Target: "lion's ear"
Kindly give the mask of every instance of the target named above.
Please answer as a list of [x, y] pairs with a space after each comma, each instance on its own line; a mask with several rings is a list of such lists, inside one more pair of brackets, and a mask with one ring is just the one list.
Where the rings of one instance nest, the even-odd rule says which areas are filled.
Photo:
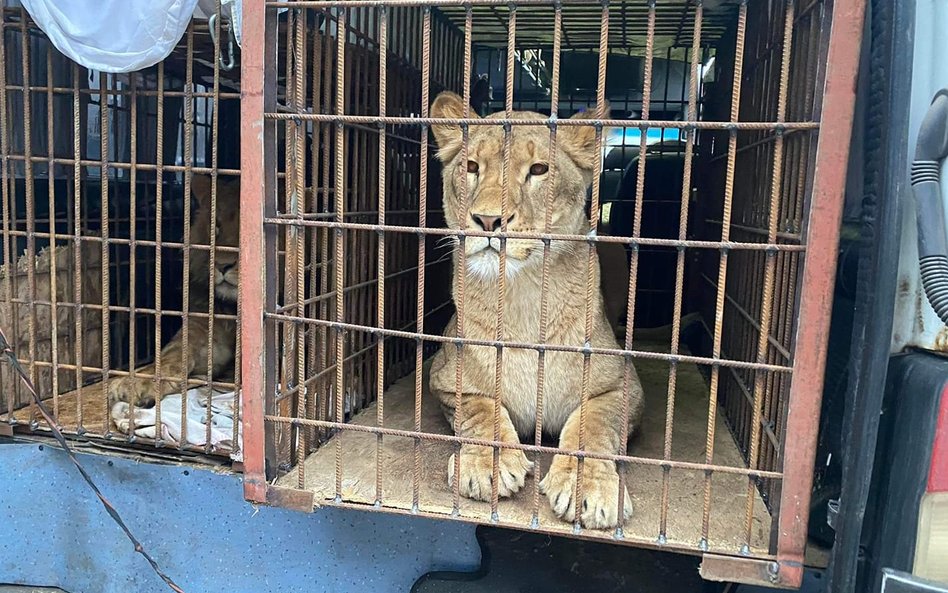
[[[431, 128], [439, 149], [437, 155], [440, 160], [445, 163], [453, 159], [462, 148], [463, 138], [461, 127], [456, 124], [433, 124]], [[430, 111], [432, 118], [459, 119], [464, 117], [464, 103], [462, 98], [453, 92], [446, 91], [439, 94], [432, 104]], [[479, 117], [472, 110], [468, 110], [471, 118]]]
[[[596, 144], [596, 128], [592, 125], [567, 125], [559, 127], [557, 139], [564, 151], [584, 173], [592, 174], [598, 162], [598, 157]], [[570, 120], [580, 120], [597, 119], [597, 109], [593, 108], [573, 115]], [[610, 115], [610, 108], [607, 102], [603, 110], [603, 119], [608, 119]]]

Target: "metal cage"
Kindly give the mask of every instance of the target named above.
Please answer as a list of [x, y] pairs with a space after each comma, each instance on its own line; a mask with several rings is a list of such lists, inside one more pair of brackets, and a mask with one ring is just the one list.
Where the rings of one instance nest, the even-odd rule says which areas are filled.
[[[833, 274], [863, 6], [859, 1], [618, 2], [354, 0], [255, 3], [246, 7], [242, 117], [244, 374], [245, 492], [250, 500], [306, 510], [330, 505], [441, 517], [704, 554], [704, 576], [790, 587], [800, 584]], [[533, 439], [498, 439], [504, 382], [495, 374], [493, 440], [458, 436], [430, 405], [426, 361], [438, 348], [496, 349], [498, 375], [506, 351], [537, 351], [539, 399], [544, 391], [544, 360], [552, 351], [576, 354], [586, 407], [592, 356], [612, 356], [638, 368], [648, 400], [639, 443], [612, 454], [544, 442], [540, 418]], [[582, 123], [594, 127], [599, 158], [587, 209], [589, 234], [527, 233], [446, 229], [441, 204], [441, 176], [428, 130], [439, 124], [460, 126], [466, 143], [476, 125], [504, 128], [504, 176], [509, 165], [512, 128], [543, 125], [555, 143], [575, 109], [596, 109], [607, 100], [622, 107], [607, 119], [600, 110]], [[574, 242], [589, 254], [585, 276], [587, 303], [601, 289], [619, 305], [610, 320], [623, 342], [619, 348], [593, 348], [587, 320], [585, 344], [555, 344], [505, 339], [501, 319], [494, 339], [469, 338], [461, 329], [441, 335], [450, 313], [464, 314], [464, 273], [454, 279], [437, 239], [483, 236], [545, 242], [540, 324], [548, 323], [548, 246], [557, 241]], [[601, 531], [553, 517], [538, 490], [542, 469], [512, 498], [498, 496], [499, 451], [526, 451], [542, 465], [553, 454], [577, 458], [581, 492], [583, 460], [615, 460], [637, 507], [630, 521]], [[494, 453], [490, 502], [474, 502], [460, 496], [458, 479], [445, 480], [448, 460], [465, 445], [488, 446]], [[615, 166], [623, 179], [608, 181], [608, 160], [612, 129], [632, 139], [633, 158]], [[430, 104], [442, 88], [462, 95], [465, 112], [456, 118], [432, 118]], [[665, 313], [640, 313], [650, 302], [638, 279], [646, 267], [667, 275], [654, 283], [668, 291], [650, 303]], [[647, 175], [651, 167], [673, 181], [673, 199], [659, 199], [668, 189]], [[602, 286], [594, 286], [592, 268], [608, 261]], [[668, 90], [674, 70], [683, 73], [678, 96]], [[497, 120], [476, 118], [478, 112], [501, 111]], [[517, 114], [520, 109], [541, 111], [537, 120]]]
[[[216, 186], [239, 177], [239, 71], [226, 71], [220, 64], [221, 50], [206, 19], [194, 19], [171, 55], [155, 66], [130, 74], [109, 74], [86, 69], [60, 53], [17, 1], [3, 2], [2, 41], [0, 45], [0, 151], [2, 155], [2, 252], [0, 323], [62, 432], [148, 451], [158, 446], [239, 458], [239, 420], [222, 443], [203, 438], [210, 432], [211, 405], [203, 427], [184, 394], [192, 389], [211, 388], [235, 393], [229, 405], [238, 410], [239, 364], [230, 373], [177, 376], [161, 352], [175, 338], [188, 348], [190, 328], [214, 333], [215, 322], [238, 323], [235, 307], [224, 306], [194, 270], [201, 258], [211, 264], [225, 253], [237, 253], [237, 246], [216, 245], [212, 221], [217, 208], [234, 208], [236, 204], [217, 204]], [[156, 387], [164, 396], [178, 390], [182, 403], [176, 411], [181, 434], [142, 431], [137, 413], [129, 413], [121, 427], [110, 404], [109, 391], [131, 376]], [[47, 430], [37, 408], [11, 368], [0, 365], [4, 422], [15, 430]], [[198, 175], [208, 179], [211, 187], [201, 200], [191, 199]], [[158, 396], [154, 413], [160, 419], [172, 413]]]
[[[801, 583], [818, 419], [864, 0], [317, 0], [244, 2], [240, 67], [229, 69], [219, 43], [227, 23], [195, 19], [169, 59], [129, 76], [88, 72], [59, 54], [16, 2], [4, 3], [0, 63], [0, 144], [2, 205], [0, 323], [64, 431], [119, 446], [228, 455], [241, 463], [247, 500], [308, 511], [326, 505], [436, 517], [700, 554], [705, 578], [792, 587]], [[108, 395], [113, 384], [137, 375], [162, 387], [168, 340], [190, 341], [189, 331], [234, 341], [232, 373], [189, 374], [173, 385], [187, 426], [189, 389], [232, 390], [233, 434], [224, 448], [211, 443], [211, 404], [201, 411], [206, 439], [142, 437], [133, 419], [119, 430]], [[594, 153], [582, 232], [561, 232], [547, 219], [529, 232], [508, 229], [513, 138], [525, 128], [547, 134], [552, 162], [567, 135], [590, 129]], [[462, 157], [480, 130], [499, 129], [502, 189], [500, 229], [452, 229], [443, 205], [444, 174], [431, 133], [439, 125], [460, 130]], [[464, 242], [498, 240], [498, 270], [507, 270], [509, 242], [531, 240], [539, 246], [537, 338], [511, 339], [507, 275], [499, 273], [491, 335], [464, 330], [472, 295], [465, 290]], [[449, 350], [456, 356], [455, 403], [461, 402], [465, 353], [491, 351], [494, 390], [481, 394], [492, 407], [482, 435], [461, 434], [442, 414], [428, 387], [431, 358]], [[618, 482], [614, 528], [600, 529], [556, 516], [539, 483], [556, 455], [577, 472], [571, 500], [582, 500], [589, 467], [613, 466]], [[522, 439], [500, 438], [505, 399], [504, 360], [520, 352], [534, 358], [536, 425]], [[559, 248], [578, 254], [583, 295], [573, 343], [552, 342], [551, 261]], [[554, 358], [573, 360], [579, 444], [567, 446], [544, 436], [544, 406]], [[613, 360], [621, 445], [613, 451], [587, 447], [595, 364]], [[46, 430], [8, 367], [0, 366], [4, 422], [18, 431]], [[483, 447], [490, 455], [490, 487], [482, 502], [461, 495], [462, 447]], [[237, 303], [222, 303], [195, 266], [237, 256], [240, 271]], [[501, 497], [499, 459], [510, 451], [524, 453], [538, 468], [515, 495]], [[220, 244], [212, 220], [239, 209], [239, 244]], [[645, 408], [634, 439], [627, 432], [635, 368], [645, 395]], [[464, 107], [456, 117], [434, 117], [430, 105], [441, 91], [457, 92]], [[614, 345], [592, 343], [600, 320], [616, 339]], [[209, 179], [205, 203], [193, 200], [199, 177]], [[222, 189], [239, 177], [239, 201]], [[458, 185], [466, 221], [468, 181]]]

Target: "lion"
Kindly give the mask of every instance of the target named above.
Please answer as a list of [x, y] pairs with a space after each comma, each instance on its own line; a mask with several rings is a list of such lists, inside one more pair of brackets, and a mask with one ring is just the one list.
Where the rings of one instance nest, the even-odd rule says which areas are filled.
[[[547, 193], [552, 186], [551, 232], [586, 236], [591, 229], [583, 207], [598, 162], [596, 133], [592, 125], [558, 127], [555, 153], [551, 155], [549, 130], [544, 126], [512, 126], [506, 228], [510, 232], [540, 233], [544, 230]], [[431, 125], [443, 167], [443, 210], [448, 227], [460, 231], [500, 231], [502, 224], [504, 131], [500, 125], [470, 125], [467, 159], [461, 162], [462, 132], [458, 125]], [[429, 385], [459, 437], [493, 440], [496, 347], [464, 345], [459, 407], [455, 408], [457, 347], [447, 342], [432, 360]], [[618, 525], [619, 477], [614, 461], [587, 458], [584, 463], [581, 504], [574, 500], [577, 480], [577, 458], [558, 454], [538, 486], [559, 518], [593, 528], [609, 528]], [[626, 422], [631, 436], [641, 420], [644, 398], [634, 367], [631, 372], [627, 418], [623, 416], [624, 361], [619, 357], [593, 354], [588, 378], [584, 441], [584, 450], [614, 454], [623, 452], [622, 429]], [[584, 347], [588, 253], [586, 242], [554, 240], [550, 244], [549, 265], [547, 344]], [[540, 305], [544, 245], [542, 240], [513, 238], [506, 240], [506, 285], [502, 334], [505, 341], [537, 344], [540, 339]], [[469, 237], [463, 242], [464, 267], [459, 269], [459, 237], [454, 237], [454, 275], [464, 274], [463, 328], [465, 339], [496, 340], [500, 238]], [[565, 450], [579, 450], [584, 354], [546, 350], [542, 407], [543, 430]], [[499, 440], [510, 444], [533, 438], [537, 413], [538, 353], [535, 349], [503, 348]], [[459, 493], [471, 499], [487, 501], [491, 498], [493, 448], [464, 444], [460, 450]], [[498, 496], [510, 497], [522, 489], [535, 464], [521, 450], [500, 449]], [[589, 272], [596, 291], [590, 303], [592, 319], [591, 347], [620, 348], [604, 312], [599, 263], [594, 260]], [[464, 103], [455, 93], [442, 92], [431, 105], [432, 118], [462, 118]], [[467, 217], [461, 221], [460, 192], [467, 181]], [[547, 119], [536, 112], [514, 112], [514, 119]], [[456, 337], [457, 313], [445, 329], [445, 337]], [[623, 521], [631, 516], [632, 502], [626, 489]], [[454, 455], [448, 463], [448, 482], [453, 485]], [[588, 118], [596, 111], [588, 111], [573, 118]], [[488, 116], [489, 120], [503, 118], [502, 112]]]
[[[190, 377], [208, 377], [208, 321], [206, 317], [189, 317], [186, 321], [188, 333], [187, 349], [184, 348], [183, 326], [161, 350], [161, 381], [155, 381], [155, 364], [149, 364], [135, 369], [135, 373], [113, 380], [109, 385], [109, 406], [119, 401], [142, 407], [154, 406], [156, 400], [168, 394], [181, 392]], [[190, 228], [192, 246], [188, 254], [190, 264], [189, 311], [207, 313], [209, 309], [210, 255], [208, 247], [202, 249], [194, 245], [209, 246], [211, 194], [211, 180], [209, 176], [194, 174], [191, 185], [192, 193], [198, 205], [192, 216]], [[240, 181], [219, 178], [217, 182], [216, 238], [215, 242], [218, 247], [238, 247]], [[239, 266], [237, 252], [217, 249], [215, 254], [214, 285], [214, 314], [236, 315], [237, 307]], [[214, 317], [211, 368], [213, 378], [225, 380], [232, 375], [236, 346], [236, 320]]]

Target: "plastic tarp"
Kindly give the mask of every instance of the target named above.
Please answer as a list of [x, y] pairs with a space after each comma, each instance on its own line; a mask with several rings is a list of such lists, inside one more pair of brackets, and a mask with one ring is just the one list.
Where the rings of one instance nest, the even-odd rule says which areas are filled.
[[[111, 73], [133, 72], [153, 65], [168, 57], [184, 33], [193, 15], [207, 17], [216, 13], [216, 0], [21, 0], [23, 5], [56, 48], [70, 59], [89, 69]], [[222, 19], [235, 25], [234, 36], [240, 45], [240, 0], [221, 0]]]

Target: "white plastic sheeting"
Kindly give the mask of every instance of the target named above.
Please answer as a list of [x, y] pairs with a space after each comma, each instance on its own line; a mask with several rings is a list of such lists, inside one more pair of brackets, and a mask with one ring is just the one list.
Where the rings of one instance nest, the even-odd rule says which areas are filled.
[[89, 69], [112, 73], [136, 71], [158, 63], [169, 55], [185, 31], [197, 4], [197, 0], [70, 0], [66, 2], [59, 0], [22, 0], [24, 6], [57, 49], [72, 60]]
[[[233, 24], [235, 38], [238, 48], [241, 44], [242, 20], [242, 0], [221, 0], [221, 14], [224, 20]], [[204, 18], [209, 18], [216, 13], [216, 0], [198, 0], [198, 8], [194, 16], [200, 16]]]
[[[172, 51], [185, 32], [193, 15], [206, 18], [216, 13], [216, 0], [21, 0], [23, 5], [56, 48], [70, 59], [89, 69], [111, 73], [125, 73], [144, 69], [165, 59]], [[221, 0], [221, 14], [225, 22], [232, 23], [235, 40], [239, 47], [241, 40], [241, 0]]]

